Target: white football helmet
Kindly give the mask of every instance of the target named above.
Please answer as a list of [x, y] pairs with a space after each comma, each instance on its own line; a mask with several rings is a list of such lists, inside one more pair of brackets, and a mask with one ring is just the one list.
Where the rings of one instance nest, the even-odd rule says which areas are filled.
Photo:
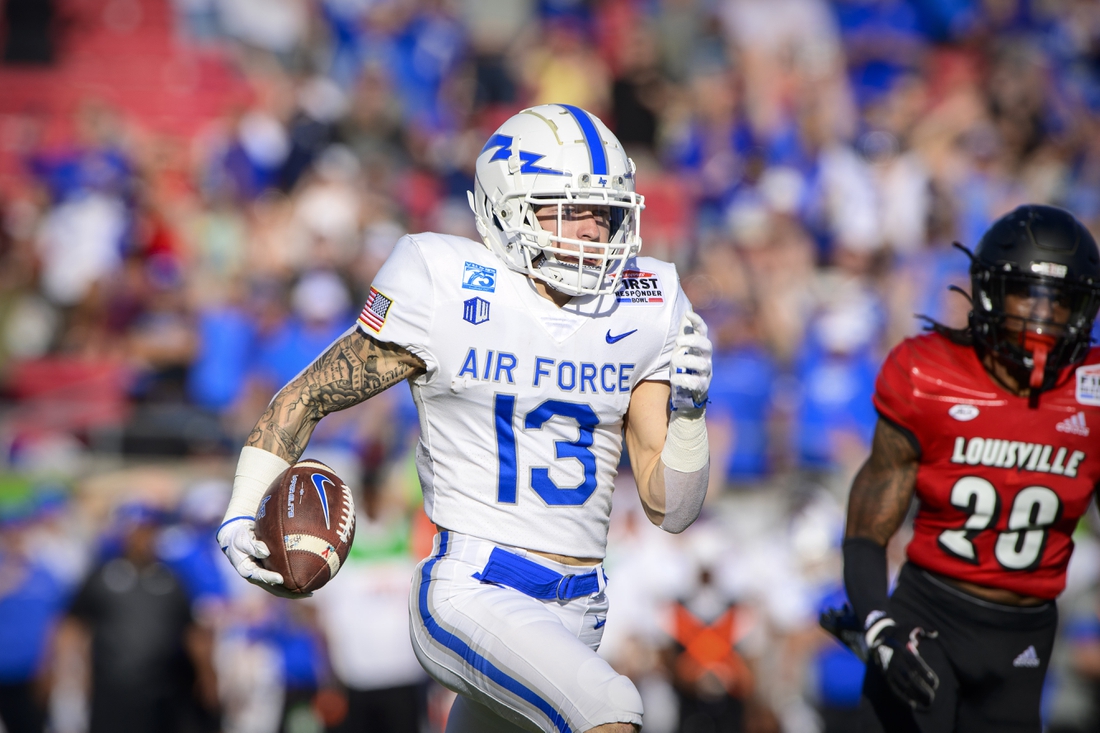
[[[468, 194], [478, 230], [487, 246], [510, 267], [569, 295], [607, 294], [616, 291], [626, 260], [638, 253], [641, 243], [639, 228], [643, 197], [635, 192], [635, 166], [625, 153], [618, 139], [599, 119], [578, 107], [561, 104], [547, 104], [526, 109], [509, 118], [489, 139], [477, 158], [474, 191]], [[562, 220], [563, 207], [606, 207], [611, 212], [609, 242], [595, 242], [563, 237], [540, 227], [535, 210], [556, 205], [558, 223]]]

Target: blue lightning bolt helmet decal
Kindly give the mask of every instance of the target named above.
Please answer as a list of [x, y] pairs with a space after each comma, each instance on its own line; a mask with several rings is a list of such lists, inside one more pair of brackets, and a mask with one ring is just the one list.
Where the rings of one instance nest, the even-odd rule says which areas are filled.
[[[529, 174], [566, 175], [563, 171], [537, 166], [536, 163], [546, 156], [532, 152], [520, 150], [518, 154], [522, 164], [519, 173]], [[508, 160], [512, 153], [513, 137], [495, 133], [482, 149], [481, 154], [493, 148], [498, 149], [488, 161]]]
[[506, 160], [510, 153], [513, 137], [504, 135], [498, 133], [493, 135], [486, 143], [479, 155], [493, 148], [498, 148], [497, 152], [490, 158], [490, 162], [498, 160]]

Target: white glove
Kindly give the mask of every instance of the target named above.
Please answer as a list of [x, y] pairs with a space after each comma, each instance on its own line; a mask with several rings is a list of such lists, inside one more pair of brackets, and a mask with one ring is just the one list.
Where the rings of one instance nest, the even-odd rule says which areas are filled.
[[278, 573], [261, 568], [256, 560], [268, 557], [270, 552], [266, 544], [256, 538], [254, 530], [255, 521], [245, 516], [222, 524], [217, 533], [217, 540], [223, 552], [240, 575], [250, 582], [277, 596], [292, 598], [299, 598], [306, 594], [293, 593], [283, 586], [283, 577]]
[[689, 310], [683, 316], [670, 361], [671, 404], [673, 410], [697, 409], [705, 407], [712, 375], [712, 343], [707, 337], [707, 326], [700, 316]]

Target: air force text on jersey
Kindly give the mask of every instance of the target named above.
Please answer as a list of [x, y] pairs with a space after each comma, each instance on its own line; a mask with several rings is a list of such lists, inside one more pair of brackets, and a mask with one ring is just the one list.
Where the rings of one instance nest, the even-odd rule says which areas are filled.
[[562, 392], [576, 392], [582, 394], [600, 394], [627, 393], [631, 391], [631, 377], [635, 367], [634, 363], [609, 363], [599, 364], [535, 356], [532, 364], [521, 364], [516, 355], [506, 352], [470, 347], [456, 378], [466, 378], [478, 381], [513, 384], [528, 377], [528, 384], [536, 389], [555, 384]]

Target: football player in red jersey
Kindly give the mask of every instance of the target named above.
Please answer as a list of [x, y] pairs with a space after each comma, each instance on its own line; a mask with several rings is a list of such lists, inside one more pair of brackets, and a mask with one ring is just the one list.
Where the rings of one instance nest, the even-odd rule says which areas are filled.
[[[854, 613], [844, 641], [863, 650], [869, 662], [862, 692], [885, 731], [1040, 731], [1040, 693], [1055, 635], [1057, 615], [1054, 600], [1062, 590], [1073, 545], [1071, 535], [1100, 481], [1100, 451], [1089, 430], [1100, 430], [1100, 348], [1090, 348], [1090, 331], [1100, 303], [1100, 255], [1093, 237], [1069, 212], [1049, 206], [1025, 205], [994, 222], [971, 255], [972, 305], [968, 328], [955, 330], [933, 322], [931, 332], [905, 340], [889, 354], [878, 377], [874, 401], [879, 416], [870, 456], [855, 478], [850, 493], [843, 553], [845, 585]], [[918, 502], [913, 536], [893, 594], [888, 596], [886, 545], [902, 523], [915, 492]], [[824, 614], [822, 623], [836, 634], [839, 616]]]

